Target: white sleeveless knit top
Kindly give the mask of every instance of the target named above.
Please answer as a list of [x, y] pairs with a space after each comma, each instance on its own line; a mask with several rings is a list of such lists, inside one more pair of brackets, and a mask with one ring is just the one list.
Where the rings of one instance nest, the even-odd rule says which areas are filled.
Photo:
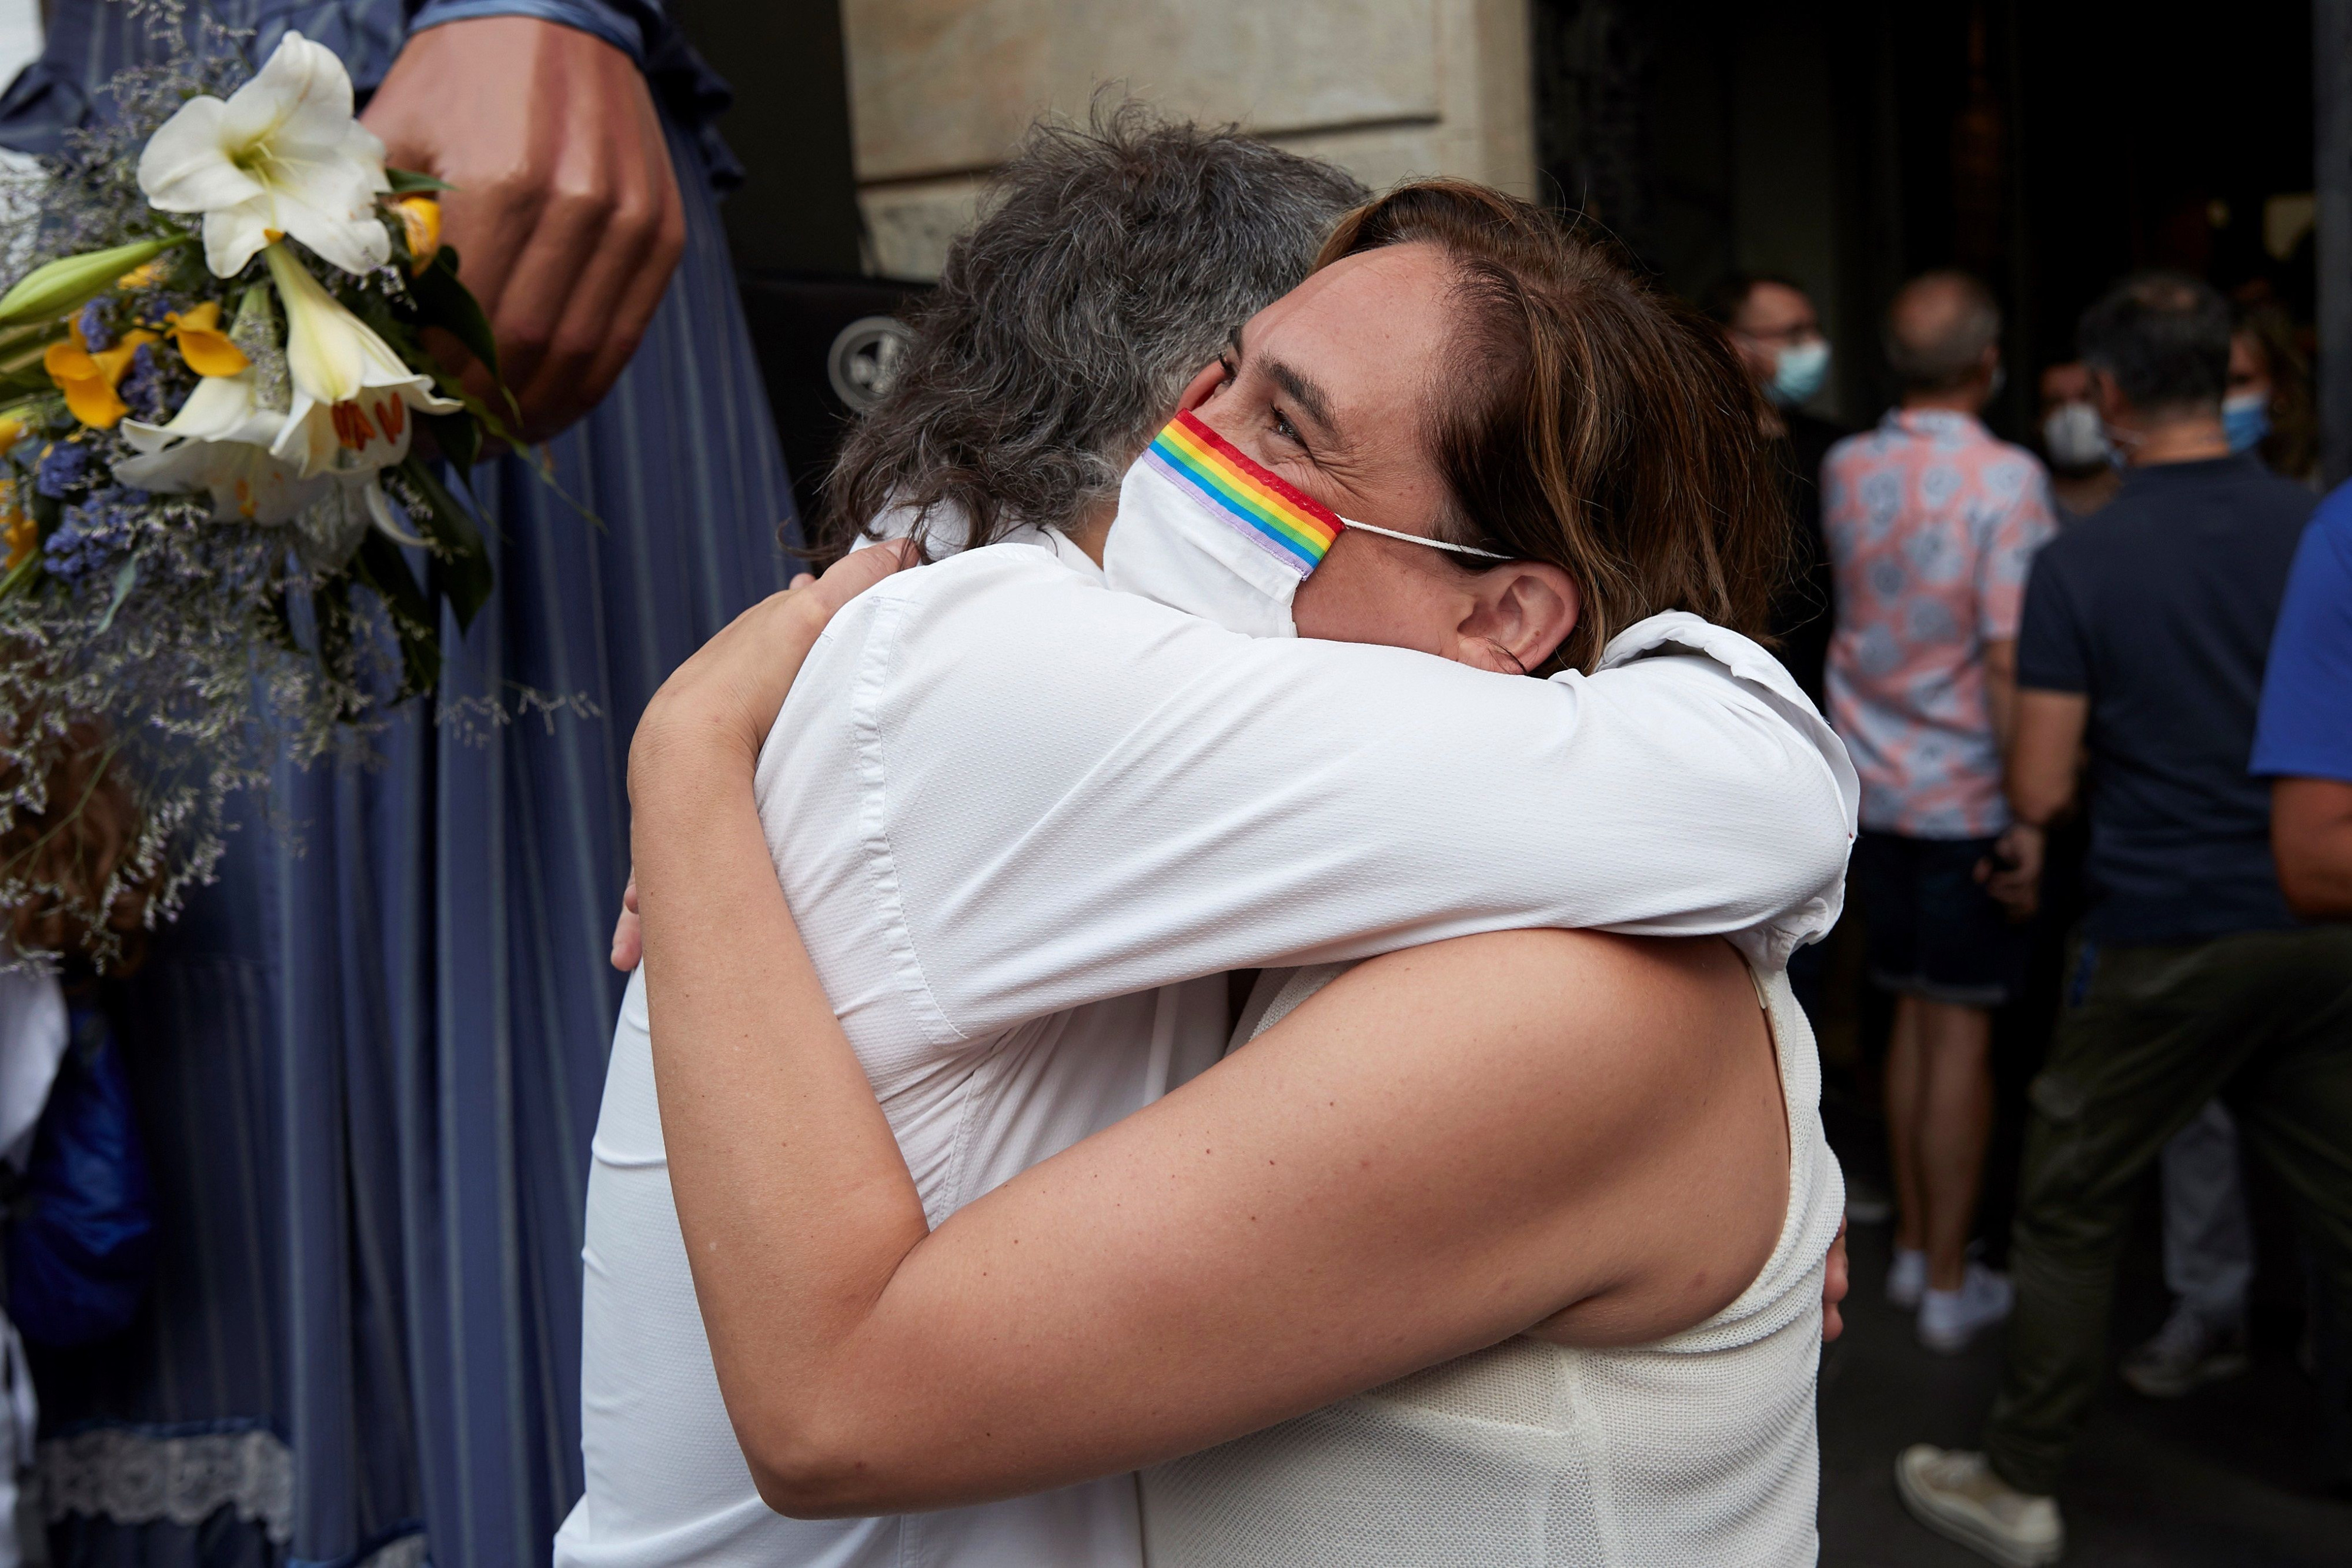
[[[1145, 1471], [1140, 1479], [1148, 1568], [1762, 1568], [1816, 1562], [1819, 1479], [1815, 1404], [1825, 1260], [1843, 1210], [1843, 1179], [1819, 1124], [1820, 1068], [1814, 1038], [1782, 972], [1756, 977], [1778, 1055], [1791, 1144], [1789, 1207], [1775, 1251], [1750, 1287], [1715, 1318], [1659, 1344], [1620, 1350], [1572, 1349], [1521, 1336], [1243, 1438]], [[1338, 964], [1267, 977], [1255, 1037], [1346, 969]]]

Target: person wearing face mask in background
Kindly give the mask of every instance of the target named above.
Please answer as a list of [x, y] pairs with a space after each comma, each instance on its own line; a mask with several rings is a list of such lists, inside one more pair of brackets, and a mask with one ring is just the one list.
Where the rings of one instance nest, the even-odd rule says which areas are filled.
[[2107, 504], [2123, 480], [2095, 402], [2090, 373], [2078, 360], [2051, 365], [2043, 371], [2039, 383], [2042, 413], [2040, 432], [2062, 529]]
[[1768, 275], [1735, 274], [1711, 290], [1706, 307], [1766, 398], [1762, 432], [1775, 443], [1794, 525], [1795, 549], [1791, 570], [1771, 607], [1770, 625], [1778, 656], [1816, 706], [1824, 706], [1824, 668], [1833, 618], [1833, 581], [1822, 531], [1820, 476], [1822, 458], [1851, 430], [1806, 410], [1826, 385], [1832, 353], [1812, 302], [1801, 288], [1787, 279]]
[[[2120, 1375], [2127, 1385], [2147, 1397], [2175, 1399], [2247, 1368], [2246, 1329], [2255, 1250], [2237, 1123], [2219, 1099], [2209, 1102], [2165, 1146], [2160, 1163], [2165, 1278], [2175, 1304], [2162, 1327], [2124, 1358]], [[2317, 477], [2308, 365], [2294, 338], [2292, 324], [2273, 304], [2236, 310], [2221, 412], [2222, 431], [2231, 455], [2251, 454], [2279, 476], [2311, 484]]]
[[[1827, 712], [1823, 675], [1834, 617], [1834, 580], [1822, 527], [1820, 476], [1823, 456], [1852, 431], [1806, 410], [1826, 385], [1832, 353], [1813, 304], [1800, 286], [1781, 277], [1741, 273], [1722, 279], [1710, 292], [1705, 305], [1763, 395], [1760, 429], [1772, 444], [1791, 521], [1792, 545], [1788, 570], [1771, 601], [1769, 622], [1775, 654], [1818, 709]], [[1788, 973], [1798, 1001], [1819, 1028], [1823, 1019], [1830, 950], [1825, 943], [1808, 946], [1792, 956]], [[1891, 1199], [1868, 1178], [1849, 1179], [1849, 1213], [1858, 1223], [1882, 1223], [1892, 1212]]]
[[2260, 304], [2239, 309], [2231, 344], [2227, 389], [2222, 406], [2223, 425], [2231, 453], [2253, 452], [2273, 473], [2317, 487], [2317, 444], [2309, 363], [2288, 318], [2273, 304]]

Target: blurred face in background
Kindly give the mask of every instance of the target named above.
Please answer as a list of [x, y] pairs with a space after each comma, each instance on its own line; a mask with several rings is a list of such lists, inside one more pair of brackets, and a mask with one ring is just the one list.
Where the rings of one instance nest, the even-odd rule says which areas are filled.
[[2042, 372], [2040, 384], [2043, 447], [2053, 467], [2063, 472], [2084, 472], [2108, 462], [2110, 446], [2103, 426], [2090, 374], [2079, 361], [2052, 365]]
[[1735, 316], [1728, 331], [1731, 341], [1753, 378], [1778, 407], [1794, 407], [1812, 398], [1825, 382], [1830, 350], [1811, 301], [1802, 291], [1774, 281], [1756, 283]]

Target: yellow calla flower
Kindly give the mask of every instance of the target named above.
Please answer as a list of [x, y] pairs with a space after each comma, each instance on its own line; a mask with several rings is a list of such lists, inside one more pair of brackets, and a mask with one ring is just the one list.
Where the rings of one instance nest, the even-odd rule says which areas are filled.
[[138, 347], [159, 340], [155, 333], [142, 329], [126, 332], [114, 348], [96, 353], [89, 350], [78, 321], [71, 326], [69, 340], [50, 344], [44, 354], [44, 368], [65, 395], [68, 409], [80, 423], [98, 429], [111, 429], [129, 411], [116, 391]]
[[5, 561], [0, 561], [0, 572], [14, 571], [38, 546], [38, 527], [21, 505], [14, 479], [0, 478], [0, 540], [5, 540], [6, 550]]
[[166, 314], [167, 334], [173, 340], [185, 362], [201, 375], [219, 377], [239, 374], [249, 368], [250, 361], [220, 327], [221, 307], [217, 301], [207, 300], [184, 312], [170, 312]]
[[4, 453], [22, 439], [29, 426], [26, 419], [20, 414], [0, 415], [0, 453]]
[[411, 270], [413, 275], [421, 275], [430, 265], [440, 246], [441, 215], [438, 202], [427, 195], [413, 194], [396, 202], [394, 206], [403, 225], [406, 243], [412, 258]]
[[147, 262], [121, 275], [116, 281], [116, 287], [126, 290], [134, 290], [152, 287], [162, 280], [165, 268], [163, 261], [159, 258]]

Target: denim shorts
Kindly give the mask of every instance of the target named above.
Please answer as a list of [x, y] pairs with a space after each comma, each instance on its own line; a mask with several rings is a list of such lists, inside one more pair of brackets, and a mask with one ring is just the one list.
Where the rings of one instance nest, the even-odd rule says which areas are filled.
[[1975, 866], [1992, 855], [1995, 839], [1933, 840], [1864, 830], [1854, 850], [1850, 872], [1865, 924], [1866, 961], [1870, 980], [1883, 988], [1935, 1001], [1992, 1009], [2014, 1000], [2022, 988], [2030, 946], [2029, 927], [2011, 922], [2005, 907], [1974, 880]]

